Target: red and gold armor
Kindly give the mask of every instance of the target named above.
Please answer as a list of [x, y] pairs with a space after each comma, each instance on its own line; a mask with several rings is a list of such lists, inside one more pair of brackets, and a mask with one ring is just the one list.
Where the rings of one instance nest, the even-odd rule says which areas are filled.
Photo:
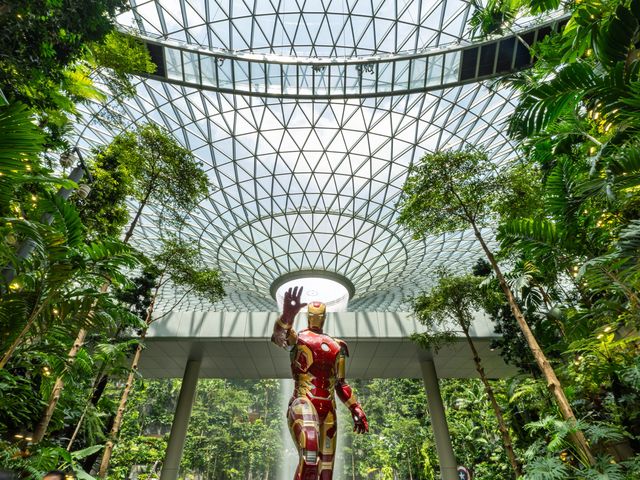
[[345, 381], [345, 363], [348, 352], [346, 343], [323, 333], [322, 328], [324, 323], [326, 306], [322, 303], [316, 301], [308, 305], [308, 328], [297, 332], [293, 328], [293, 321], [296, 315], [305, 304], [300, 303], [303, 288], [296, 287], [285, 292], [283, 313], [274, 326], [272, 340], [276, 345], [291, 349], [291, 369], [295, 383], [293, 395], [289, 403], [287, 415], [290, 432], [298, 449], [300, 457], [294, 480], [332, 480], [336, 444], [337, 424], [334, 391], [351, 412], [354, 422], [354, 431], [361, 433], [368, 432], [368, 424], [364, 413], [350, 387]]

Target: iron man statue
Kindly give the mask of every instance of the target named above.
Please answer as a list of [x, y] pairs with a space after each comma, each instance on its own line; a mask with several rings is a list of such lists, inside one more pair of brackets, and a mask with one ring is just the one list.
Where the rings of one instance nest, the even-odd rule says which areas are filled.
[[345, 363], [348, 352], [346, 343], [323, 333], [322, 329], [325, 319], [326, 304], [315, 302], [308, 304], [308, 328], [297, 332], [293, 328], [294, 318], [306, 304], [301, 303], [302, 287], [296, 287], [287, 291], [284, 296], [283, 313], [276, 322], [271, 341], [282, 348], [291, 348], [291, 369], [295, 383], [293, 395], [289, 403], [287, 414], [289, 428], [300, 457], [294, 480], [331, 480], [333, 476], [333, 469], [337, 435], [337, 421], [335, 407], [334, 389], [340, 399], [350, 410], [354, 423], [354, 432], [363, 433], [368, 432], [368, 421], [351, 388], [345, 381]]

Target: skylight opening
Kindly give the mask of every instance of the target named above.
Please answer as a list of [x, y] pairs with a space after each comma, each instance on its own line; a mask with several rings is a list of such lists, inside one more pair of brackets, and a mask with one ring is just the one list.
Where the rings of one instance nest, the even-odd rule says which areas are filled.
[[[285, 293], [289, 288], [302, 287], [303, 291], [301, 300], [303, 303], [318, 302], [325, 303], [327, 312], [343, 312], [347, 310], [350, 295], [347, 287], [338, 281], [317, 276], [309, 276], [294, 279], [287, 281], [277, 288], [275, 297], [278, 304], [279, 311], [282, 311]], [[301, 311], [306, 312], [308, 308], [304, 307]]]

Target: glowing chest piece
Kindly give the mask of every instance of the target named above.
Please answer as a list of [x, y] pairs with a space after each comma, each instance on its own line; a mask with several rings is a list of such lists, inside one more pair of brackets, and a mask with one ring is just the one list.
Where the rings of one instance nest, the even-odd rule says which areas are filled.
[[325, 352], [327, 352], [331, 351], [331, 348], [327, 344], [323, 342], [321, 345], [321, 349]]

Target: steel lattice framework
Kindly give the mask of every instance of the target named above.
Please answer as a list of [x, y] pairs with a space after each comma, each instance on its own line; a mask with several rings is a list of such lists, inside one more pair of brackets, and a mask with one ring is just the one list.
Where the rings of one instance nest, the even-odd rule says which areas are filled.
[[[86, 148], [107, 143], [119, 129], [153, 121], [165, 127], [206, 165], [213, 191], [191, 214], [185, 235], [201, 246], [207, 263], [222, 270], [228, 295], [220, 304], [209, 305], [187, 296], [178, 308], [184, 310], [271, 311], [277, 307], [268, 290], [279, 276], [301, 270], [336, 273], [350, 279], [355, 289], [350, 311], [396, 311], [405, 309], [408, 297], [429, 286], [434, 269], [443, 264], [456, 271], [466, 271], [482, 254], [470, 231], [454, 232], [418, 242], [396, 224], [396, 204], [410, 164], [426, 152], [472, 145], [486, 149], [498, 164], [510, 160], [514, 150], [503, 132], [505, 120], [513, 108], [514, 92], [498, 87], [489, 88], [480, 82], [410, 94], [351, 98], [297, 98], [224, 92], [142, 77], [137, 83], [137, 96], [126, 104], [88, 105], [77, 128], [79, 146]], [[466, 24], [472, 8], [468, 2], [459, 0], [408, 2], [375, 0], [335, 1], [140, 1], [132, 0], [132, 10], [119, 19], [124, 29], [134, 27], [145, 37], [211, 52], [269, 54], [272, 62], [318, 57], [358, 62], [358, 56], [419, 52], [467, 41]], [[133, 240], [144, 250], [152, 251], [161, 229], [162, 205], [149, 207]], [[164, 290], [159, 308], [168, 308], [182, 293], [174, 288]]]
[[144, 34], [166, 38], [215, 49], [267, 53], [296, 57], [353, 57], [375, 54], [394, 54], [454, 43], [466, 37], [466, 24], [472, 10], [470, 2], [458, 0], [395, 1], [383, 0], [226, 0], [131, 0], [132, 10], [121, 18], [121, 24], [135, 26]]

